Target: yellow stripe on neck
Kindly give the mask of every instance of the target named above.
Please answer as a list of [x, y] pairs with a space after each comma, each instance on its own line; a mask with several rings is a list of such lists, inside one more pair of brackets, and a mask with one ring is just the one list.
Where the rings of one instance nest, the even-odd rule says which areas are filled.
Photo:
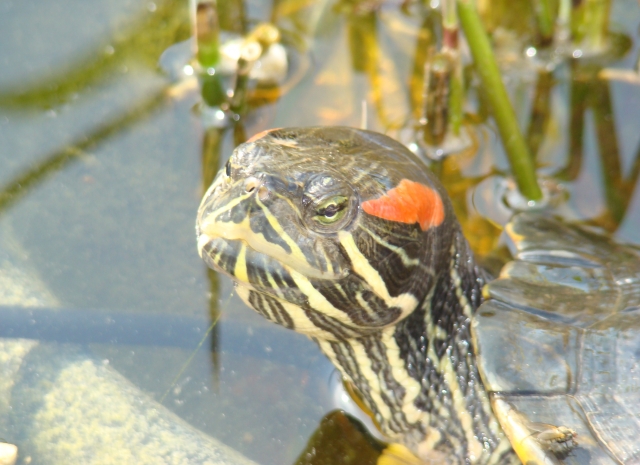
[[344, 248], [351, 261], [354, 272], [360, 276], [368, 283], [371, 290], [386, 303], [387, 307], [397, 307], [401, 309], [401, 318], [403, 318], [413, 311], [418, 306], [418, 301], [415, 296], [409, 293], [403, 293], [396, 297], [392, 297], [389, 293], [386, 284], [376, 269], [372, 267], [369, 261], [358, 248], [351, 233], [344, 231], [338, 231], [338, 237], [340, 242]]

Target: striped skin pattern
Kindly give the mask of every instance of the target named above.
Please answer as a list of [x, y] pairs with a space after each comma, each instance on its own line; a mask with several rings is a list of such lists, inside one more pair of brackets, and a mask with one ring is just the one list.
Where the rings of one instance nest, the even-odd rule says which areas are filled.
[[469, 325], [472, 314], [480, 303], [483, 278], [473, 259], [442, 186], [404, 146], [380, 134], [355, 129], [335, 128], [296, 128], [272, 130], [239, 146], [204, 196], [197, 218], [198, 249], [206, 264], [232, 277], [243, 300], [267, 319], [312, 337], [352, 386], [388, 439], [405, 445], [426, 462], [494, 464], [518, 463], [496, 420], [474, 363]]

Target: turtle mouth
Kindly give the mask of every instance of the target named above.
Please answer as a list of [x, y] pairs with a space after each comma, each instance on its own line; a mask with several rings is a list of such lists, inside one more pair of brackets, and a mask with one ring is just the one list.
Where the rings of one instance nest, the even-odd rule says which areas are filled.
[[288, 197], [288, 193], [281, 180], [264, 175], [248, 176], [232, 183], [220, 173], [204, 197], [198, 211], [196, 230], [199, 254], [209, 266], [228, 275], [240, 284], [247, 284], [264, 291], [291, 288], [296, 288], [298, 283], [305, 281], [333, 281], [342, 279], [351, 273], [347, 263], [342, 263], [333, 249], [327, 251], [325, 239], [308, 231], [297, 207]]
[[198, 225], [198, 252], [209, 266], [230, 276], [240, 284], [248, 284], [256, 288], [269, 289], [287, 287], [295, 287], [295, 285], [287, 285], [291, 280], [295, 281], [298, 275], [307, 279], [328, 280], [338, 280], [344, 278], [349, 270], [325, 271], [311, 265], [300, 250], [287, 250], [268, 240], [261, 234], [253, 232], [247, 222], [234, 223], [211, 220], [204, 217]]

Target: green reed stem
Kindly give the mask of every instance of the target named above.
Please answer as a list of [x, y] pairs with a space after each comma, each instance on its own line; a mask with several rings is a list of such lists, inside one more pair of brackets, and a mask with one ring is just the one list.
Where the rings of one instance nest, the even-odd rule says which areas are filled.
[[575, 8], [572, 13], [572, 22], [571, 26], [573, 42], [579, 47], [583, 47], [586, 51], [598, 53], [603, 50], [606, 44], [606, 39], [608, 28], [610, 8], [610, 0], [583, 0], [580, 5]]
[[442, 5], [442, 20], [443, 34], [442, 53], [447, 55], [449, 61], [451, 77], [449, 83], [448, 120], [449, 127], [455, 136], [459, 136], [463, 118], [464, 90], [462, 67], [458, 45], [459, 27], [459, 21], [456, 12], [456, 0], [443, 0]]
[[572, 6], [572, 0], [559, 0], [557, 17], [555, 27], [555, 38], [559, 45], [566, 42], [571, 38], [571, 28]]
[[489, 40], [475, 6], [468, 0], [458, 0], [457, 8], [462, 28], [466, 36], [477, 71], [481, 79], [483, 90], [486, 94], [504, 146], [520, 192], [530, 200], [538, 200], [542, 198], [542, 193], [536, 179], [536, 173], [534, 163], [519, 126], [500, 74]]
[[463, 119], [464, 89], [462, 67], [459, 55], [457, 52], [453, 58], [452, 66], [453, 66], [450, 84], [449, 105], [449, 122], [451, 130], [455, 136], [459, 135]]
[[610, 0], [586, 0], [585, 9], [583, 19], [583, 26], [586, 33], [584, 41], [587, 48], [591, 50], [603, 50], [605, 46], [607, 32], [608, 28], [610, 7]]
[[526, 133], [526, 142], [535, 160], [544, 139], [545, 134], [550, 118], [551, 112], [550, 108], [551, 102], [551, 93], [554, 84], [552, 73], [546, 69], [538, 71], [538, 80], [535, 87], [532, 105], [531, 115], [528, 129]]
[[219, 29], [217, 6], [215, 1], [210, 0], [199, 2], [196, 9], [196, 22], [195, 27], [197, 46], [197, 60], [204, 69], [213, 68], [218, 64], [220, 56]]
[[201, 91], [204, 102], [211, 107], [216, 107], [221, 105], [226, 99], [226, 95], [222, 81], [222, 77], [214, 71], [220, 60], [219, 21], [216, 0], [203, 0], [198, 3], [196, 9], [196, 16], [195, 33], [197, 45], [197, 60], [204, 71], [201, 77]]
[[550, 0], [535, 0], [534, 4], [534, 8], [541, 44], [545, 45], [550, 43], [553, 38], [555, 21], [551, 7]]

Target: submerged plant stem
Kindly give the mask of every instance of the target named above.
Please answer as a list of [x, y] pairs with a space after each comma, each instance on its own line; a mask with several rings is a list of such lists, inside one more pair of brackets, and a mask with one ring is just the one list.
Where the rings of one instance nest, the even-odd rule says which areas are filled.
[[610, 0], [587, 0], [584, 6], [583, 24], [582, 25], [585, 32], [584, 44], [589, 50], [600, 51], [605, 48], [607, 31], [609, 20], [610, 4]]
[[582, 48], [590, 53], [599, 53], [603, 51], [605, 47], [609, 20], [610, 6], [610, 0], [582, 0], [580, 4], [572, 9], [571, 24], [572, 40], [576, 46]]
[[535, 0], [534, 5], [536, 19], [538, 27], [538, 31], [540, 36], [540, 40], [543, 45], [547, 45], [552, 41], [554, 32], [554, 26], [555, 22], [550, 4], [550, 0]]
[[470, 48], [477, 71], [481, 79], [483, 90], [486, 94], [493, 116], [495, 120], [519, 189], [524, 196], [530, 200], [538, 200], [542, 198], [542, 193], [536, 179], [535, 167], [530, 153], [518, 124], [515, 113], [511, 105], [486, 33], [474, 5], [468, 0], [458, 0], [457, 5], [460, 22]]
[[553, 86], [553, 76], [551, 72], [547, 70], [542, 70], [538, 72], [538, 80], [535, 88], [531, 114], [529, 125], [526, 136], [527, 144], [532, 155], [535, 160], [544, 139], [545, 133], [550, 119], [551, 111], [551, 93]]
[[453, 65], [452, 76], [450, 84], [449, 109], [449, 123], [452, 131], [455, 136], [459, 136], [463, 120], [464, 92], [462, 65], [458, 54], [456, 53], [453, 59]]
[[458, 45], [459, 39], [459, 23], [456, 11], [456, 0], [444, 0], [442, 3], [443, 17], [442, 21], [443, 29], [443, 40], [442, 53], [447, 55], [450, 63], [449, 97], [448, 106], [448, 121], [449, 127], [455, 136], [459, 136], [463, 118], [464, 90], [462, 66]]

